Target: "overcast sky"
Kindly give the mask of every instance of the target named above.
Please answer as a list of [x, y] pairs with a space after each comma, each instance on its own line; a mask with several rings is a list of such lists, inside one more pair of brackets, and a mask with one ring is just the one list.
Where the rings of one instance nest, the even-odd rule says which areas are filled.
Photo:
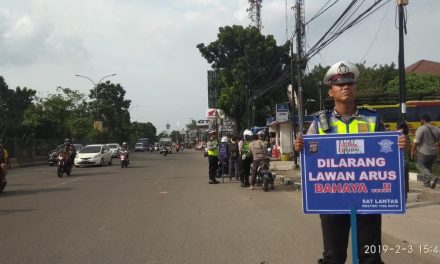
[[[206, 72], [210, 67], [196, 48], [197, 44], [215, 42], [219, 27], [236, 24], [247, 26], [250, 22], [246, 12], [248, 0], [0, 0], [0, 73], [5, 79], [10, 88], [25, 87], [37, 90], [39, 96], [45, 97], [59, 86], [72, 88], [87, 94], [94, 85], [86, 79], [74, 77], [75, 74], [86, 75], [96, 82], [104, 76], [115, 73], [109, 80], [122, 85], [127, 92], [126, 98], [132, 100], [131, 113], [132, 121], [152, 122], [160, 132], [169, 122], [173, 129], [182, 129], [191, 118], [204, 119], [207, 106], [207, 81]], [[326, 66], [341, 60], [356, 62], [366, 61], [367, 65], [397, 63], [398, 45], [398, 31], [395, 26], [396, 20], [396, 0], [390, 0], [388, 4], [373, 15], [345, 33], [310, 61], [309, 67], [319, 63]], [[407, 66], [421, 59], [440, 61], [440, 27], [437, 19], [440, 12], [440, 0], [410, 0], [407, 10], [408, 18], [408, 34], [405, 38], [405, 62]], [[273, 34], [280, 45], [286, 41], [286, 0], [264, 0], [262, 11], [263, 34]], [[343, 0], [306, 27], [307, 42], [311, 47], [336, 19], [350, 1]], [[327, 0], [305, 0], [306, 22]], [[295, 1], [288, 0], [288, 36], [292, 35], [293, 19], [291, 7]]]

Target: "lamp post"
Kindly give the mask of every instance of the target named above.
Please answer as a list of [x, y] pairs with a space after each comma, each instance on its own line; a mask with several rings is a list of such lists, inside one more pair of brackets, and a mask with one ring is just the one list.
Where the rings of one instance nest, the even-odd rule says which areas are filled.
[[98, 97], [98, 93], [97, 89], [100, 83], [105, 79], [109, 77], [115, 76], [116, 75], [115, 73], [103, 77], [97, 82], [99, 83], [95, 83], [92, 79], [87, 76], [79, 75], [77, 74], [75, 75], [76, 77], [85, 78], [92, 82], [94, 86], [96, 98], [96, 117], [96, 121], [99, 121], [99, 110]]

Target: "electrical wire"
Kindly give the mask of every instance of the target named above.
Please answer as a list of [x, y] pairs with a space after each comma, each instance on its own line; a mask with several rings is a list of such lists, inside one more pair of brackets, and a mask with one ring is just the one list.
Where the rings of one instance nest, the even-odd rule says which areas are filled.
[[352, 21], [348, 24], [341, 27], [339, 31], [334, 33], [327, 40], [326, 38], [329, 34], [334, 26], [338, 24], [342, 16], [348, 13], [348, 12], [354, 5], [357, 1], [352, 1], [347, 9], [345, 9], [341, 16], [337, 20], [324, 35], [312, 48], [306, 55], [306, 57], [308, 60], [333, 41], [340, 35], [350, 28], [361, 22], [386, 4], [391, 0], [386, 0], [383, 4], [381, 0], [376, 0], [372, 5], [359, 15]]
[[386, 17], [389, 11], [389, 8], [385, 10], [383, 17], [380, 23], [374, 38], [369, 47], [365, 53], [360, 61], [362, 62], [363, 61], [370, 51], [372, 47], [376, 41], [383, 24], [384, 20]]

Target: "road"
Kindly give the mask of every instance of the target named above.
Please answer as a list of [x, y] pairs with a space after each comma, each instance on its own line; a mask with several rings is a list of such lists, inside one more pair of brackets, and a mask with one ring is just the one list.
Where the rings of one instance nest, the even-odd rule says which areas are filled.
[[[319, 217], [315, 215], [303, 215], [301, 207], [301, 193], [284, 186], [276, 186], [276, 190], [265, 193], [259, 188], [252, 191], [240, 188], [236, 181], [215, 185], [208, 185], [207, 161], [200, 152], [188, 150], [164, 157], [156, 153], [132, 153], [132, 160], [128, 169], [119, 168], [117, 159], [112, 166], [84, 168], [74, 168], [72, 176], [57, 178], [55, 167], [43, 166], [13, 170], [9, 176], [9, 183], [4, 193], [0, 195], [0, 264], [18, 263], [46, 264], [55, 263], [204, 263], [315, 263], [322, 251], [322, 242]], [[385, 263], [439, 263], [439, 257], [414, 253], [388, 253], [383, 255]], [[388, 235], [384, 235], [384, 244], [404, 244]]]

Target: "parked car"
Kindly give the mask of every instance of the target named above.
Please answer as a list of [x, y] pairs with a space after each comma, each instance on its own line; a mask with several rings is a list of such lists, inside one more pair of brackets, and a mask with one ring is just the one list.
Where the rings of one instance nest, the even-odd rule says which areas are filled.
[[134, 150], [136, 151], [134, 152], [138, 152], [138, 151], [142, 152], [147, 151], [149, 150], [148, 146], [143, 143], [136, 143], [135, 146]]
[[74, 163], [76, 167], [92, 165], [97, 165], [102, 166], [105, 164], [112, 165], [112, 152], [106, 144], [95, 144], [93, 145], [87, 145], [77, 153]]
[[112, 157], [114, 158], [119, 157], [119, 152], [121, 148], [121, 146], [117, 143], [107, 143], [107, 144], [109, 148], [112, 152]]
[[[55, 165], [58, 163], [58, 155], [61, 150], [64, 149], [64, 144], [60, 144], [62, 145], [58, 145], [56, 148], [49, 152], [48, 157], [48, 163], [50, 166]], [[84, 146], [81, 144], [74, 144], [75, 148], [77, 152], [78, 153]]]

